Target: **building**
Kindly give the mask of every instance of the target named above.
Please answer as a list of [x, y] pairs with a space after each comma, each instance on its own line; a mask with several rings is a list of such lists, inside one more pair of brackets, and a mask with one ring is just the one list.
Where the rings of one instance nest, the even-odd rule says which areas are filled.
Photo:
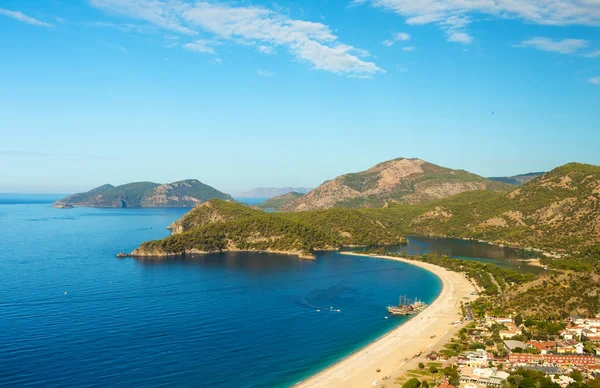
[[510, 322], [511, 323], [504, 323], [504, 324], [507, 328], [507, 329], [499, 331], [499, 334], [502, 339], [509, 339], [515, 336], [523, 334], [522, 333], [522, 332], [514, 323]]
[[596, 365], [600, 364], [600, 358], [593, 356], [569, 354], [548, 354], [544, 355], [540, 354], [512, 353], [508, 355], [508, 360], [513, 364], [530, 364], [535, 363], [539, 364], [562, 365], [576, 365], [583, 366]]
[[540, 351], [541, 354], [547, 354], [555, 352], [557, 345], [557, 343], [553, 341], [546, 341], [548, 342], [540, 341], [529, 341], [528, 345], [533, 347]]
[[556, 347], [556, 354], [583, 354], [584, 345], [575, 340], [565, 340], [557, 342]]
[[465, 368], [461, 370], [461, 382], [468, 383], [473, 383], [487, 386], [491, 386], [500, 387], [503, 381], [509, 377], [508, 373], [491, 368], [479, 368]]
[[570, 384], [575, 382], [575, 380], [568, 376], [563, 375], [559, 376], [551, 376], [551, 381], [558, 384], [563, 388], [565, 388]]
[[504, 343], [505, 348], [510, 352], [512, 352], [516, 349], [519, 348], [523, 350], [527, 349], [528, 345], [525, 343], [521, 341], [513, 340], [505, 340]]
[[476, 351], [464, 353], [464, 357], [463, 364], [467, 365], [471, 367], [476, 367], [483, 366], [487, 365], [489, 360], [487, 352], [483, 349], [477, 349]]

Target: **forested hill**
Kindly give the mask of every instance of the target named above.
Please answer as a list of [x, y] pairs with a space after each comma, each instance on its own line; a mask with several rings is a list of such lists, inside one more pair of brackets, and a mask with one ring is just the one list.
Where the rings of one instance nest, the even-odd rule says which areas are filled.
[[379, 218], [401, 223], [400, 228], [411, 233], [415, 233], [478, 239], [527, 247], [549, 248], [553, 250], [575, 250], [600, 243], [600, 167], [586, 164], [572, 163], [557, 168], [529, 182], [507, 194], [480, 191], [463, 193], [453, 197], [427, 204], [414, 206], [398, 205], [391, 206], [391, 212], [373, 209]]
[[167, 184], [161, 184], [150, 182], [136, 182], [115, 187], [109, 184], [104, 185], [84, 193], [75, 194], [55, 202], [53, 206], [60, 207], [80, 206], [118, 208], [159, 207], [193, 207], [208, 200], [215, 198], [232, 200], [231, 197], [195, 179], [190, 179]]
[[384, 225], [364, 212], [351, 209], [336, 209], [295, 213], [269, 213], [232, 202], [219, 200], [212, 200], [193, 209], [169, 227], [173, 232], [172, 236], [156, 241], [151, 241], [143, 244], [133, 252], [131, 256], [166, 256], [223, 251], [259, 251], [278, 252], [297, 255], [301, 257], [313, 257], [314, 251], [337, 249], [345, 245], [372, 245], [405, 243], [406, 239], [397, 231]]
[[290, 203], [296, 200], [304, 195], [303, 193], [295, 192], [291, 192], [286, 194], [274, 197], [267, 200], [257, 205], [258, 208], [266, 210], [274, 210], [278, 211], [280, 210]]
[[452, 196], [462, 192], [486, 190], [504, 192], [510, 191], [514, 186], [499, 182], [494, 182], [477, 175], [461, 170], [454, 170], [435, 165], [419, 159], [400, 158], [381, 163], [365, 171], [347, 174], [337, 177], [324, 183], [307, 194], [281, 207], [282, 211], [298, 211], [339, 207], [361, 208], [366, 207], [380, 207], [388, 203], [401, 203], [416, 204]]
[[544, 172], [532, 172], [534, 173], [529, 173], [512, 176], [504, 177], [490, 177], [486, 179], [516, 185], [521, 185], [530, 181], [544, 174]]

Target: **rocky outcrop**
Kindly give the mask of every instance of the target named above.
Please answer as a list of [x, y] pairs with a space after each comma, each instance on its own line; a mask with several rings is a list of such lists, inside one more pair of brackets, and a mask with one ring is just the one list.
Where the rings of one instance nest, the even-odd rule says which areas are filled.
[[302, 197], [281, 206], [279, 210], [288, 211], [299, 211], [337, 207], [379, 207], [391, 202], [415, 204], [449, 197], [463, 192], [476, 190], [509, 191], [513, 186], [491, 181], [477, 175], [460, 170], [454, 170], [438, 166], [419, 159], [400, 158], [379, 164], [365, 171], [343, 175], [326, 182]]

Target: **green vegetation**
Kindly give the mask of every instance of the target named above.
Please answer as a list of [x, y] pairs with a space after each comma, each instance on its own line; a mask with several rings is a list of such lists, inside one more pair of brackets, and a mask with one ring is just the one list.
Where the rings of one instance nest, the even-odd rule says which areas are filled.
[[509, 184], [516, 185], [521, 185], [530, 181], [544, 174], [544, 172], [532, 172], [534, 173], [529, 173], [512, 176], [506, 177], [490, 177], [487, 179], [491, 180]]
[[261, 209], [268, 210], [279, 210], [283, 206], [291, 202], [304, 195], [303, 193], [295, 192], [291, 192], [286, 194], [278, 196], [271, 198], [260, 204], [256, 206]]
[[152, 252], [163, 254], [177, 254], [194, 251], [211, 252], [231, 249], [238, 250], [283, 251], [305, 255], [312, 255], [315, 250], [336, 249], [344, 245], [375, 245], [407, 242], [402, 234], [396, 233], [369, 216], [356, 210], [348, 209], [336, 209], [296, 213], [268, 213], [231, 202], [219, 200], [212, 200], [194, 209], [170, 226], [175, 234], [163, 240], [147, 242], [140, 247], [139, 253]]
[[55, 205], [65, 205], [99, 207], [116, 207], [120, 208], [129, 207], [192, 207], [209, 199], [216, 198], [231, 200], [231, 197], [197, 180], [191, 179], [164, 185], [150, 182], [136, 182], [115, 187], [111, 185], [104, 185], [90, 191], [73, 195], [56, 202]]

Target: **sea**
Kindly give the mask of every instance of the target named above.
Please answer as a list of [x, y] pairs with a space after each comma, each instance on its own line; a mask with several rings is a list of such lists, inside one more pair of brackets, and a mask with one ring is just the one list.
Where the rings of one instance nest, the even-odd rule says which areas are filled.
[[90, 386], [135, 387], [183, 386], [190, 387], [285, 387], [292, 386], [347, 356], [406, 321], [406, 317], [387, 317], [386, 306], [397, 303], [399, 296], [417, 297], [429, 303], [440, 293], [441, 283], [436, 276], [420, 268], [388, 260], [348, 256], [333, 252], [318, 254], [316, 260], [302, 260], [292, 256], [255, 253], [229, 253], [206, 255], [192, 259], [146, 260], [115, 258], [117, 252], [130, 252], [143, 242], [168, 236], [167, 226], [190, 209], [103, 209], [91, 208], [53, 209], [50, 204], [61, 195], [34, 195], [0, 194], [0, 386], [86, 387]]

